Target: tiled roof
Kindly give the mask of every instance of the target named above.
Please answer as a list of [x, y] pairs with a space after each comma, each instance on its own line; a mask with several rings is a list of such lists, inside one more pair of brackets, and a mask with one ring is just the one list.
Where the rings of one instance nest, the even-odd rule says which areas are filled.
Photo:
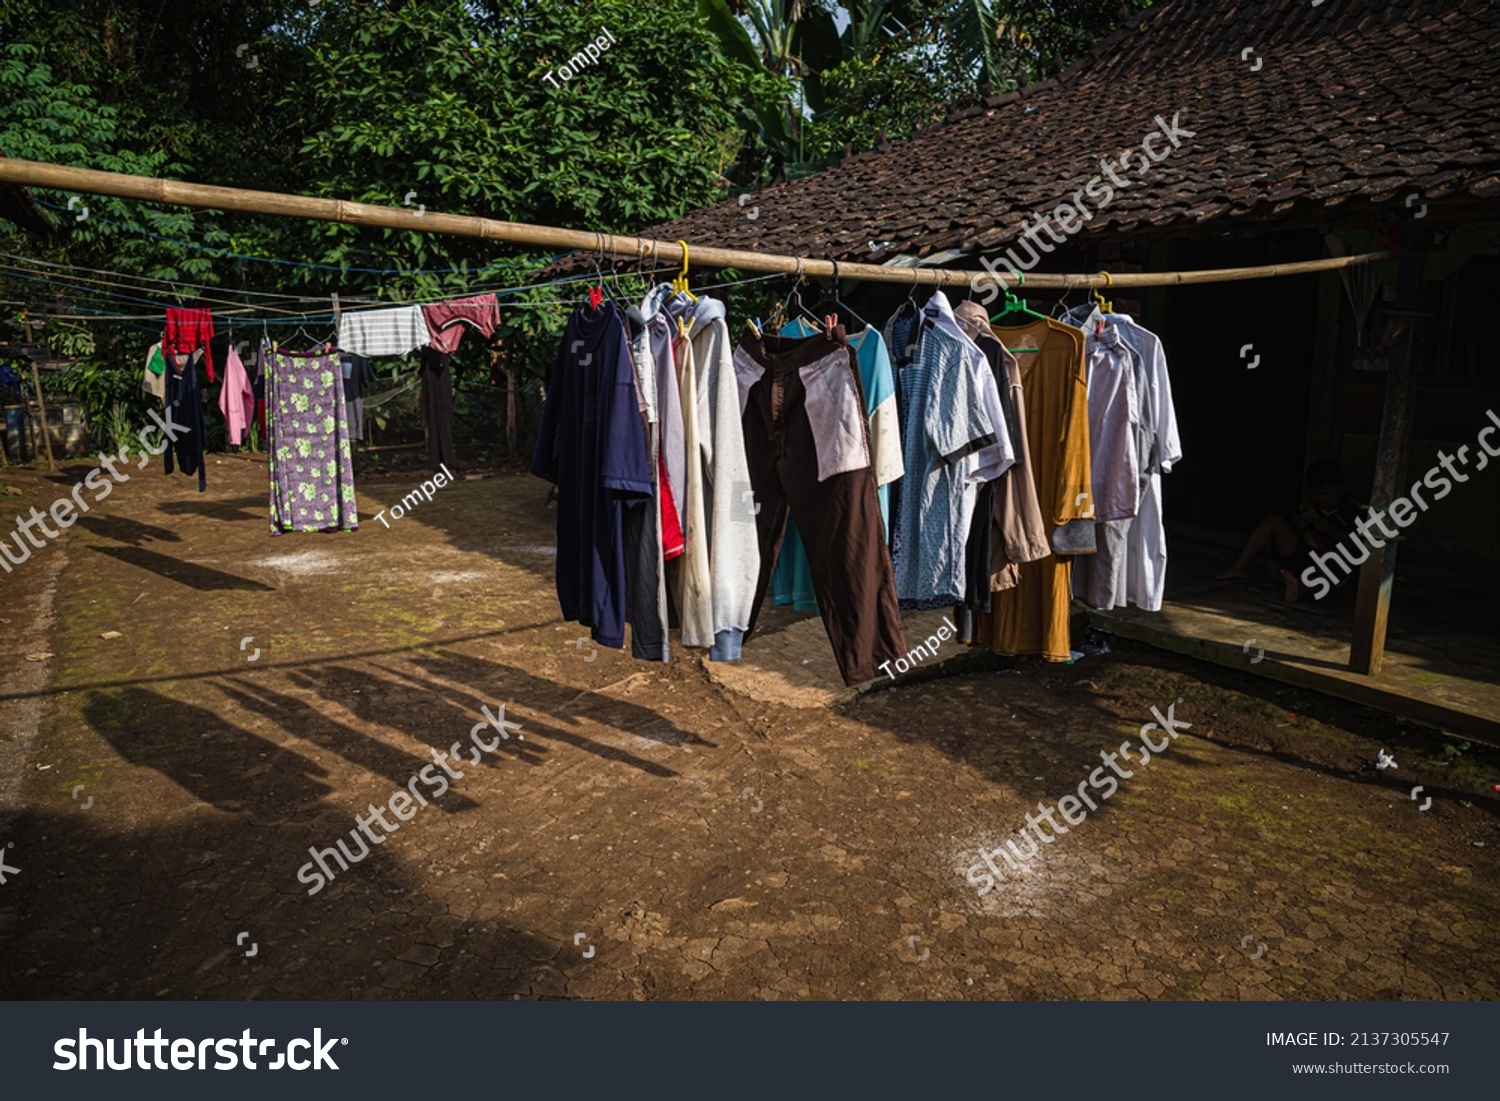
[[1500, 215], [1500, 7], [1485, 0], [1398, 3], [1393, 0], [1231, 0], [1227, 3], [1168, 0], [1140, 13], [1053, 80], [985, 101], [912, 138], [857, 155], [815, 175], [769, 188], [744, 204], [728, 199], [641, 234], [730, 248], [880, 262], [902, 253], [925, 257], [1010, 244], [1035, 215], [1052, 210], [1101, 172], [1099, 161], [1142, 142], [1158, 114], [1196, 133], [1143, 176], [1120, 172], [1130, 182], [1083, 227], [1082, 236], [1102, 240], [1220, 232], [1234, 228], [1400, 218], [1411, 194], [1432, 207], [1431, 219]]

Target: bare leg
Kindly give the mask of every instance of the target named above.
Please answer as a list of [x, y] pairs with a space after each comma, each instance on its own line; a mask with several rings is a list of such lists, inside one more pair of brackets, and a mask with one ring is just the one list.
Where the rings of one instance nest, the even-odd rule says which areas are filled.
[[1290, 570], [1282, 569], [1281, 574], [1285, 585], [1284, 596], [1285, 602], [1291, 604], [1297, 603], [1300, 597], [1300, 589], [1298, 581], [1295, 576]]
[[1273, 548], [1277, 555], [1283, 557], [1290, 555], [1297, 548], [1298, 540], [1296, 531], [1286, 519], [1278, 515], [1269, 515], [1260, 522], [1251, 534], [1233, 567], [1216, 575], [1218, 580], [1240, 579], [1248, 577], [1247, 568], [1256, 557], [1269, 548]]

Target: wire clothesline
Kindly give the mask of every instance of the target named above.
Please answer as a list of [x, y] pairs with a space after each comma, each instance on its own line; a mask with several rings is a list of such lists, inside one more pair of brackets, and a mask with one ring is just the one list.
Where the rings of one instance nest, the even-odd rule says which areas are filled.
[[[1011, 273], [937, 268], [902, 267], [705, 246], [428, 211], [417, 225], [412, 210], [331, 199], [191, 183], [71, 167], [21, 159], [0, 158], [0, 181], [57, 190], [106, 195], [186, 207], [306, 219], [422, 233], [435, 233], [547, 247], [562, 247], [643, 261], [676, 261], [686, 267], [692, 257], [701, 266], [804, 276], [839, 276], [851, 280], [953, 286], [984, 278], [1009, 287], [1019, 286], [1021, 279]], [[1268, 278], [1336, 270], [1396, 258], [1396, 253], [1384, 251], [1273, 265], [1180, 272], [1080, 273], [1038, 273], [1025, 276], [1028, 289], [1054, 289], [1168, 286]]]
[[[235, 326], [279, 326], [332, 324], [335, 316], [331, 311], [311, 313], [286, 313], [273, 317], [260, 317], [214, 309], [211, 313]], [[32, 316], [54, 320], [105, 321], [127, 321], [160, 324], [162, 314], [114, 314], [88, 312], [86, 306], [69, 303], [67, 308], [84, 312], [62, 313], [32, 309]], [[593, 282], [598, 276], [590, 274], [562, 277], [541, 283], [527, 284], [477, 292], [509, 296], [542, 286], [557, 286]], [[760, 275], [712, 282], [700, 289], [725, 289], [776, 279], [778, 275]], [[0, 273], [10, 271], [12, 278], [39, 282], [68, 289], [89, 290], [47, 277], [13, 273], [23, 270], [0, 263]], [[80, 296], [79, 301], [113, 305], [120, 301], [135, 301], [162, 308], [173, 303], [158, 303], [100, 292], [101, 297]], [[524, 308], [553, 309], [557, 303], [513, 301], [508, 304], [509, 309]], [[648, 280], [672, 269], [666, 268], [649, 271], [617, 273], [622, 277], [639, 277]], [[409, 302], [383, 300], [378, 307], [421, 304], [417, 299]], [[26, 305], [22, 303], [7, 303], [13, 305]]]

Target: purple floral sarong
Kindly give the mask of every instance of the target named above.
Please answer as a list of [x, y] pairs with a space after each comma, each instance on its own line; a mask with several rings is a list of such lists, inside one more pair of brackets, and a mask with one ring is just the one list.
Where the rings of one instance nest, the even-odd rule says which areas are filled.
[[351, 457], [338, 356], [334, 354], [276, 352], [263, 343], [260, 360], [265, 365], [269, 468], [269, 516], [271, 532], [354, 530], [358, 527]]

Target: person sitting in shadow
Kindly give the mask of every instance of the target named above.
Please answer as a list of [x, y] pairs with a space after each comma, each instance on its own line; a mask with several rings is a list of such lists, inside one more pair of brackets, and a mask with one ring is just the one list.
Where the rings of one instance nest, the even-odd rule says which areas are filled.
[[1249, 578], [1248, 567], [1261, 553], [1269, 553], [1285, 585], [1284, 600], [1295, 604], [1301, 596], [1300, 575], [1313, 564], [1313, 553], [1328, 553], [1353, 531], [1361, 509], [1344, 489], [1344, 472], [1337, 462], [1325, 459], [1311, 463], [1306, 474], [1306, 496], [1294, 515], [1272, 514], [1263, 518], [1250, 535], [1233, 566], [1217, 575], [1220, 581]]

